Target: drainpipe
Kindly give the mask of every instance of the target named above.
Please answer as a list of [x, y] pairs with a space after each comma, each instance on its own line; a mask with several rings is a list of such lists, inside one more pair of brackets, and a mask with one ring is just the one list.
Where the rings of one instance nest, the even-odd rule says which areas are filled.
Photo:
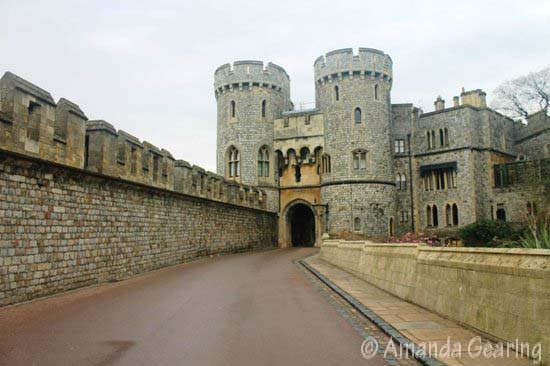
[[411, 229], [414, 234], [415, 230], [414, 209], [414, 202], [413, 181], [412, 156], [411, 147], [411, 134], [407, 134], [408, 146], [408, 150], [409, 170], [409, 174], [410, 180], [409, 178], [410, 192], [410, 198], [411, 204], [410, 202], [411, 213], [410, 217], [411, 221]]

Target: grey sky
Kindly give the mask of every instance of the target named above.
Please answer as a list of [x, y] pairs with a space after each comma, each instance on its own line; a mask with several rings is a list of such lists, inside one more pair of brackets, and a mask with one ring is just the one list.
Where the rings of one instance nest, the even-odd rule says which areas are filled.
[[392, 102], [412, 102], [428, 111], [432, 110], [435, 97], [440, 93], [449, 104], [462, 86], [468, 89], [481, 88], [490, 93], [500, 82], [550, 65], [550, 1], [522, 1], [364, 1], [204, 1], [46, 1], [0, 0], [3, 32], [0, 36], [0, 72], [9, 70], [50, 91], [56, 100], [63, 96], [78, 103], [90, 119], [103, 119], [141, 139], [167, 149], [179, 158], [215, 171], [216, 107], [212, 84], [214, 69], [223, 63], [243, 59], [254, 59], [274, 62], [284, 67], [290, 75], [292, 100], [296, 103], [314, 101], [313, 62], [320, 55], [334, 49], [349, 47], [369, 47], [381, 49], [390, 55], [394, 62], [394, 80]]

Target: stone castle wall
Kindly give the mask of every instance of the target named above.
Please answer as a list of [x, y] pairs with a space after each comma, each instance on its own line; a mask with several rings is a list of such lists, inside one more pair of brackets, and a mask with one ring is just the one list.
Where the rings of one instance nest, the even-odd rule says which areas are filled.
[[6, 305], [101, 282], [123, 279], [139, 273], [180, 263], [210, 254], [227, 253], [277, 246], [277, 215], [267, 211], [267, 193], [257, 188], [231, 181], [181, 160], [175, 160], [168, 151], [138, 139], [102, 120], [89, 121], [77, 105], [63, 98], [56, 104], [48, 92], [10, 73], [5, 73], [0, 82], [0, 305]]
[[211, 254], [228, 253], [274, 247], [277, 241], [277, 216], [266, 211], [234, 205], [115, 179], [77, 169], [70, 169], [38, 160], [31, 160], [4, 153], [0, 157], [0, 305], [7, 305], [94, 284], [127, 278], [140, 273], [184, 262]]
[[362, 241], [350, 242], [334, 240], [326, 240], [321, 247], [321, 258], [392, 294], [449, 318], [510, 342], [542, 343], [543, 361], [550, 362], [548, 330], [550, 326], [550, 310], [547, 305], [550, 294], [550, 254], [548, 250], [522, 249], [454, 248], [419, 246], [412, 244], [378, 244]]

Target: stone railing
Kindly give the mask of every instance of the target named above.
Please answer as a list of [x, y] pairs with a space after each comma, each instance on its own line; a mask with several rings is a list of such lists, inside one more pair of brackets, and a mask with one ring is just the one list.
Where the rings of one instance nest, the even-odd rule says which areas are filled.
[[320, 254], [322, 259], [341, 268], [394, 295], [506, 341], [518, 341], [533, 344], [541, 342], [544, 360], [548, 365], [550, 345], [550, 250], [521, 249], [447, 248], [413, 244], [380, 244], [364, 241], [324, 240]]

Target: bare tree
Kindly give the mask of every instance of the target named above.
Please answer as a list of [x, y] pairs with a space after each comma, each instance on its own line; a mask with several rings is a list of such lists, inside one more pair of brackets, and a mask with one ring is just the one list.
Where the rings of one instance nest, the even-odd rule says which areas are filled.
[[507, 81], [495, 89], [494, 94], [495, 98], [491, 106], [495, 109], [512, 118], [519, 118], [524, 119], [530, 114], [550, 107], [550, 66], [539, 71], [530, 73], [515, 79]]

